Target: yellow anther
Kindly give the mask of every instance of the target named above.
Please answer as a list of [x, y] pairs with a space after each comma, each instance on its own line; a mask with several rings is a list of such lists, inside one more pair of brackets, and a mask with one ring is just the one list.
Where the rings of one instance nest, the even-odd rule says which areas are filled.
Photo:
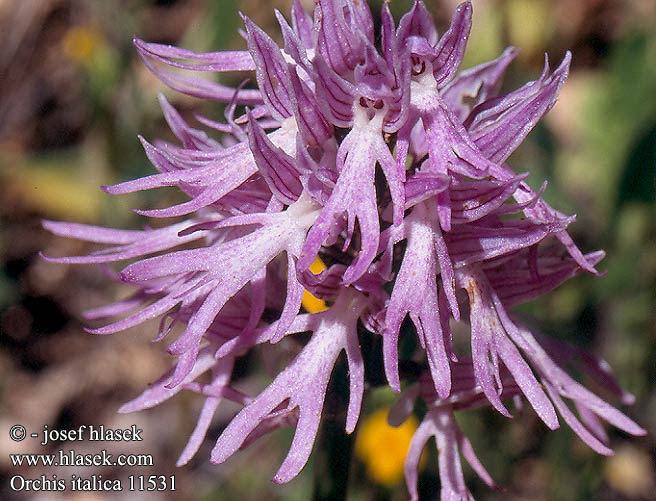
[[[309, 291], [305, 290], [303, 295], [302, 304], [306, 311], [310, 313], [317, 313], [326, 310], [328, 307], [324, 301], [312, 295]], [[317, 275], [326, 270], [328, 268], [318, 256], [316, 258], [309, 268], [309, 269], [313, 274]]]

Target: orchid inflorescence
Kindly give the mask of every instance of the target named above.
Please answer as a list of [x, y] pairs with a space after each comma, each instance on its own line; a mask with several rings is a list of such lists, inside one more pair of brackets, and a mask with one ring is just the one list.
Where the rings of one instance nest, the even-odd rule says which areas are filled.
[[[224, 123], [197, 116], [199, 123], [219, 133], [218, 140], [193, 127], [161, 96], [163, 115], [182, 145], [142, 140], [147, 156], [160, 173], [105, 188], [113, 195], [176, 185], [190, 200], [168, 208], [137, 211], [153, 218], [188, 217], [170, 226], [131, 232], [48, 220], [44, 227], [58, 235], [104, 244], [103, 249], [86, 256], [47, 258], [60, 263], [105, 263], [138, 258], [120, 272], [120, 280], [138, 288], [134, 296], [88, 313], [88, 318], [124, 317], [91, 333], [111, 334], [160, 317], [159, 341], [179, 325], [185, 328], [167, 350], [178, 359], [173, 369], [120, 411], [127, 412], [153, 407], [187, 388], [206, 398], [197, 425], [178, 462], [185, 465], [200, 447], [223, 398], [243, 406], [219, 436], [210, 458], [220, 464], [252, 440], [282, 425], [297, 427], [289, 452], [273, 480], [287, 483], [303, 469], [313, 448], [331, 375], [341, 353], [345, 351], [350, 386], [345, 432], [355, 431], [369, 377], [361, 344], [362, 335], [378, 339], [387, 383], [401, 395], [389, 418], [394, 425], [405, 421], [421, 398], [427, 410], [412, 440], [405, 464], [406, 483], [413, 499], [418, 498], [417, 481], [420, 456], [429, 438], [436, 438], [443, 499], [470, 499], [461, 468], [460, 453], [487, 484], [495, 485], [455, 421], [454, 411], [490, 405], [504, 416], [512, 417], [506, 403], [524, 397], [549, 429], [559, 428], [558, 414], [595, 452], [612, 454], [601, 419], [635, 436], [645, 433], [637, 424], [569, 376], [566, 369], [574, 367], [628, 404], [633, 398], [618, 386], [604, 361], [565, 343], [532, 333], [510, 309], [547, 293], [582, 270], [594, 274], [604, 252], [581, 253], [566, 231], [573, 219], [553, 209], [526, 182], [527, 174], [516, 174], [505, 161], [552, 106], [569, 72], [570, 53], [552, 73], [547, 62], [539, 78], [508, 94], [498, 95], [502, 76], [518, 51], [509, 47], [497, 59], [458, 73], [471, 27], [472, 3], [459, 5], [448, 29], [440, 38], [426, 6], [417, 0], [396, 26], [386, 2], [381, 8], [379, 29], [363, 0], [317, 0], [312, 19], [295, 0], [290, 23], [277, 11], [284, 48], [245, 16], [247, 50], [203, 53], [135, 40], [136, 48], [147, 67], [174, 91], [227, 104]], [[284, 337], [297, 340], [300, 352], [259, 395], [250, 396], [232, 386], [234, 362], [260, 344], [272, 351]], [[231, 88], [178, 70], [214, 72], [255, 71], [258, 88]], [[403, 370], [406, 359], [399, 361], [399, 342], [417, 338], [413, 372]], [[305, 290], [329, 305], [323, 312], [301, 310]], [[471, 352], [462, 349], [462, 327], [452, 336], [456, 324], [469, 324]], [[319, 258], [328, 266], [316, 275], [309, 268]]]

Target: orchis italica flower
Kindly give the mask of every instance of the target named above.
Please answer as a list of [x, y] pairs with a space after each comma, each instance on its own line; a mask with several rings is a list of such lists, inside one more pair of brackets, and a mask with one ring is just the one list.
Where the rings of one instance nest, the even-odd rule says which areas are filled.
[[[217, 140], [188, 124], [162, 96], [163, 113], [180, 144], [141, 141], [158, 174], [104, 188], [113, 195], [176, 185], [190, 200], [168, 208], [138, 212], [158, 219], [186, 215], [189, 219], [157, 230], [123, 231], [70, 223], [44, 222], [51, 233], [105, 245], [89, 256], [47, 258], [60, 263], [103, 263], [136, 259], [119, 273], [120, 280], [137, 288], [132, 297], [89, 313], [90, 318], [123, 317], [91, 332], [104, 335], [121, 331], [150, 319], [161, 318], [158, 341], [170, 335], [176, 323], [185, 327], [167, 349], [178, 361], [169, 373], [120, 411], [127, 412], [153, 407], [184, 389], [194, 391], [206, 398], [198, 424], [178, 463], [185, 464], [199, 448], [223, 398], [244, 406], [219, 436], [210, 459], [221, 464], [246, 444], [279, 426], [295, 426], [296, 432], [287, 457], [273, 479], [285, 483], [301, 472], [314, 446], [330, 377], [341, 352], [345, 352], [349, 370], [350, 391], [345, 428], [350, 433], [356, 428], [366, 387], [371, 384], [364, 360], [377, 357], [360, 349], [361, 336], [381, 337], [382, 358], [388, 385], [397, 392], [405, 388], [389, 420], [400, 425], [420, 398], [428, 409], [412, 441], [404, 469], [411, 498], [416, 499], [419, 458], [427, 440], [436, 438], [443, 499], [470, 499], [459, 460], [460, 452], [487, 484], [495, 485], [455, 422], [454, 411], [489, 405], [509, 418], [508, 402], [524, 397], [549, 429], [559, 428], [559, 415], [595, 452], [611, 454], [601, 419], [635, 436], [645, 433], [638, 425], [568, 375], [567, 368], [574, 365], [628, 404], [633, 398], [618, 387], [604, 361], [529, 331], [511, 309], [546, 293], [583, 270], [594, 275], [604, 252], [581, 253], [566, 231], [574, 219], [557, 212], [542, 199], [543, 186], [536, 192], [505, 161], [555, 103], [569, 72], [569, 52], [553, 72], [547, 62], [539, 79], [499, 96], [501, 78], [517, 52], [509, 47], [496, 60], [459, 72], [471, 26], [472, 3], [459, 5], [447, 31], [440, 37], [423, 2], [418, 0], [396, 25], [385, 2], [377, 28], [367, 3], [360, 0], [317, 0], [313, 19], [294, 1], [290, 23], [276, 11], [284, 42], [283, 48], [245, 16], [247, 50], [204, 54], [135, 39], [136, 48], [147, 67], [175, 91], [227, 104], [224, 124], [199, 116], [198, 121], [217, 135]], [[231, 379], [235, 361], [259, 345], [276, 352], [276, 343], [285, 337], [298, 340], [300, 352], [259, 395], [247, 395], [234, 388]], [[258, 88], [229, 88], [187, 72], [254, 71]], [[418, 339], [414, 373], [404, 373], [398, 350], [400, 338]], [[453, 341], [454, 321], [468, 325], [470, 350]], [[307, 290], [329, 307], [322, 311], [303, 311], [301, 303]], [[318, 258], [328, 266], [318, 275], [309, 270]], [[207, 372], [210, 382], [198, 381]]]

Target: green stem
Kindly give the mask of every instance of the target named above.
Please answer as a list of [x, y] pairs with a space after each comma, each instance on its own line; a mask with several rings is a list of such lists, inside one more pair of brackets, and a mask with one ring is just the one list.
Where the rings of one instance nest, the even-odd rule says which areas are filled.
[[313, 500], [318, 501], [339, 501], [347, 499], [348, 480], [355, 437], [355, 432], [349, 435], [345, 431], [345, 418], [343, 410], [347, 407], [348, 397], [347, 366], [345, 360], [341, 359], [335, 367], [327, 392], [324, 407], [324, 415], [315, 451], [314, 472], [314, 489]]

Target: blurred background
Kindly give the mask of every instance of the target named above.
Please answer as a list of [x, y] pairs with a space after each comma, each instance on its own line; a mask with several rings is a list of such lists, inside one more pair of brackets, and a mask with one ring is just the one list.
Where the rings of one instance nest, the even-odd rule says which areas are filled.
[[[45, 473], [69, 477], [71, 472], [10, 467], [8, 452], [45, 452], [28, 442], [11, 443], [6, 430], [17, 422], [36, 432], [44, 427], [71, 429], [83, 424], [101, 424], [114, 429], [135, 423], [144, 430], [144, 442], [125, 444], [114, 451], [153, 454], [155, 467], [136, 470], [84, 469], [84, 473], [120, 479], [131, 473], [176, 475], [177, 493], [155, 496], [162, 499], [309, 499], [312, 491], [312, 460], [299, 477], [284, 487], [270, 483], [292, 435], [284, 430], [258, 442], [220, 467], [209, 464], [211, 444], [236, 408], [227, 405], [219, 412], [205, 444], [190, 465], [176, 469], [175, 462], [195, 424], [200, 400], [184, 392], [161, 407], [133, 415], [117, 415], [118, 406], [137, 395], [172, 364], [163, 347], [149, 343], [157, 326], [151, 323], [114, 336], [100, 337], [85, 333], [82, 312], [126, 293], [108, 282], [101, 269], [47, 264], [38, 258], [39, 250], [51, 255], [80, 254], [90, 250], [78, 242], [52, 237], [40, 228], [41, 218], [138, 229], [147, 223], [128, 209], [170, 205], [177, 195], [172, 190], [117, 197], [106, 196], [98, 186], [153, 173], [136, 137], [171, 139], [157, 104], [157, 92], [164, 92], [187, 117], [197, 110], [220, 120], [220, 106], [171, 93], [142, 66], [132, 46], [132, 36], [202, 51], [243, 48], [238, 8], [278, 37], [272, 7], [288, 13], [290, 1], [228, 0], [0, 0], [0, 480], [1, 499], [46, 499], [29, 493], [15, 495], [7, 490], [6, 480], [17, 473], [29, 478]], [[610, 363], [624, 387], [636, 395], [636, 405], [624, 410], [651, 433], [636, 439], [610, 430], [615, 457], [599, 458], [566, 428], [549, 433], [530, 411], [509, 421], [489, 411], [464, 412], [459, 418], [481, 459], [505, 493], [491, 492], [466, 468], [472, 491], [480, 499], [634, 500], [655, 498], [656, 476], [656, 4], [651, 0], [474, 0], [474, 26], [464, 68], [495, 57], [509, 44], [522, 50], [511, 66], [503, 88], [510, 90], [539, 75], [546, 50], [554, 68], [569, 48], [573, 53], [572, 72], [555, 108], [509, 161], [519, 171], [531, 171], [529, 181], [535, 188], [548, 178], [547, 200], [560, 211], [579, 214], [571, 233], [584, 252], [605, 248], [605, 278], [579, 277], [526, 308], [536, 330], [595, 351]], [[408, 498], [399, 470], [405, 434], [391, 434], [375, 411], [393, 402], [391, 393], [378, 389], [370, 395], [351, 473], [350, 500]], [[438, 497], [435, 453], [427, 453], [420, 485], [427, 500]], [[453, 0], [427, 1], [443, 31], [456, 4]], [[411, 0], [392, 0], [390, 5], [397, 18], [411, 6]], [[123, 495], [97, 493], [76, 499], [123, 499]], [[370, 445], [366, 437], [389, 436], [389, 445]], [[377, 465], [370, 451], [379, 446], [387, 464]], [[92, 442], [81, 442], [77, 452], [99, 452]], [[240, 378], [258, 378], [246, 366]], [[60, 499], [74, 499], [69, 491]]]

